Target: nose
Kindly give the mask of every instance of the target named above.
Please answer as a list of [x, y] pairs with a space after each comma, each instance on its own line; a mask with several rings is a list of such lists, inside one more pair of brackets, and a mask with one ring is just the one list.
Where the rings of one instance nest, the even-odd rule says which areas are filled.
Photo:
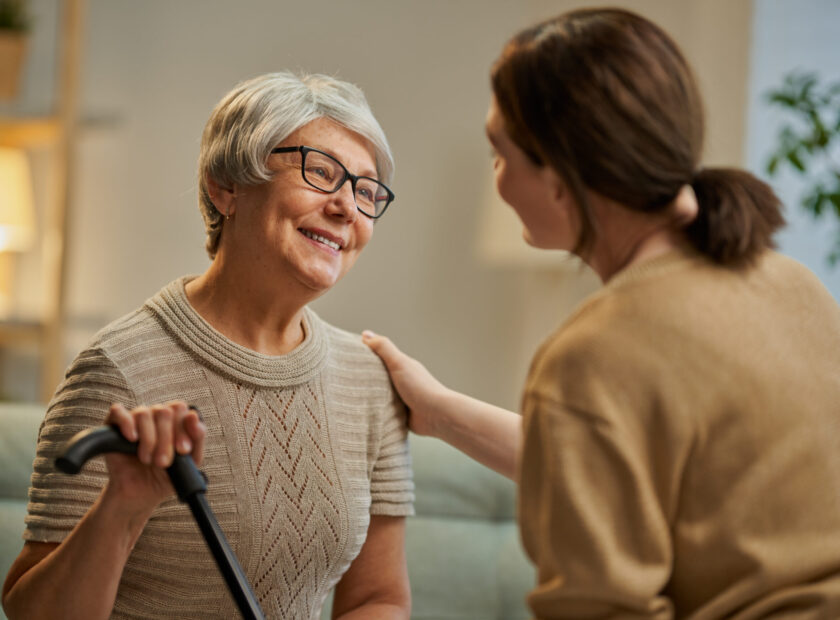
[[351, 181], [348, 178], [339, 190], [329, 195], [329, 198], [326, 209], [328, 214], [336, 217], [340, 217], [346, 221], [352, 223], [358, 216], [358, 211], [355, 202]]

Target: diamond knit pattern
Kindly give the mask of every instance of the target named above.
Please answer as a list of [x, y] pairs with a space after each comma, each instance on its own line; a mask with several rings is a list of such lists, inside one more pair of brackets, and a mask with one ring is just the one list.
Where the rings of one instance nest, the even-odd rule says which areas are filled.
[[305, 585], [319, 582], [328, 571], [341, 547], [341, 514], [336, 495], [337, 476], [334, 462], [323, 449], [328, 443], [322, 404], [311, 383], [282, 390], [262, 390], [239, 387], [238, 392], [250, 455], [250, 462], [264, 525], [263, 551], [260, 557], [253, 586], [263, 604], [268, 596], [280, 609], [283, 617], [294, 617], [293, 609], [311, 608], [313, 602], [307, 599], [313, 591]]

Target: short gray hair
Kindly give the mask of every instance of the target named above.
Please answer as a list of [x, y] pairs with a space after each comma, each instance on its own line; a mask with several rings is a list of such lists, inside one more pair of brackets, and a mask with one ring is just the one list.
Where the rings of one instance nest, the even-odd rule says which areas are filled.
[[285, 71], [261, 75], [238, 84], [216, 105], [203, 131], [198, 165], [199, 185], [199, 205], [205, 224], [207, 236], [205, 247], [211, 259], [216, 255], [224, 217], [211, 201], [207, 180], [208, 176], [221, 186], [254, 185], [269, 181], [273, 176], [266, 163], [272, 149], [297, 129], [318, 118], [327, 118], [360, 135], [371, 143], [375, 150], [377, 174], [384, 184], [390, 184], [394, 169], [393, 157], [384, 132], [373, 115], [363, 93], [357, 86], [323, 74], [296, 74]]

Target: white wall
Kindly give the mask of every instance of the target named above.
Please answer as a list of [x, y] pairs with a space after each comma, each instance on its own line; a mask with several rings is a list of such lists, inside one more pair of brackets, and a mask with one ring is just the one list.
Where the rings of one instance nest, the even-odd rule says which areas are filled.
[[[488, 70], [505, 40], [518, 29], [539, 19], [587, 3], [564, 0], [355, 0], [348, 2], [321, 0], [89, 0], [81, 104], [85, 117], [97, 119], [81, 132], [69, 260], [69, 356], [73, 355], [99, 326], [135, 308], [172, 278], [206, 268], [202, 224], [196, 205], [195, 163], [201, 129], [213, 105], [237, 80], [287, 67], [335, 74], [362, 87], [390, 139], [398, 163], [394, 187], [397, 198], [353, 271], [314, 306], [324, 318], [351, 330], [371, 328], [390, 335], [453, 387], [515, 409], [519, 392], [534, 347], [597, 282], [586, 272], [494, 266], [477, 258], [476, 237], [491, 165], [482, 127], [489, 95]], [[706, 96], [709, 118], [708, 158], [715, 163], [741, 164], [750, 1], [622, 0], [615, 2], [653, 17], [676, 37], [695, 66]], [[28, 78], [18, 107], [25, 112], [48, 109], [54, 64], [51, 55], [58, 0], [32, 0], [38, 20]]]
[[747, 143], [747, 165], [752, 171], [771, 183], [781, 199], [787, 205], [786, 216], [789, 225], [778, 237], [781, 251], [804, 263], [817, 274], [836, 299], [840, 302], [840, 264], [832, 270], [825, 260], [839, 226], [835, 217], [831, 224], [825, 220], [815, 221], [799, 204], [805, 188], [802, 177], [785, 169], [785, 174], [770, 179], [764, 171], [766, 161], [773, 150], [779, 128], [791, 119], [781, 109], [771, 108], [765, 100], [766, 93], [782, 84], [784, 75], [795, 69], [815, 72], [826, 82], [840, 82], [840, 3], [836, 0], [756, 0], [754, 8]]

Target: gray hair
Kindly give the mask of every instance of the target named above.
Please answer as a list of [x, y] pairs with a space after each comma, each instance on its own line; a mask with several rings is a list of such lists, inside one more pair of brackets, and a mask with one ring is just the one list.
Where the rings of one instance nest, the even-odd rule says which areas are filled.
[[205, 247], [212, 260], [218, 248], [223, 217], [210, 198], [207, 177], [224, 187], [236, 185], [254, 185], [269, 181], [273, 176], [266, 163], [272, 149], [297, 129], [318, 118], [327, 118], [362, 136], [374, 146], [378, 178], [385, 184], [390, 184], [394, 169], [393, 157], [384, 132], [373, 115], [362, 91], [354, 85], [323, 74], [295, 74], [285, 71], [258, 76], [238, 84], [216, 105], [203, 131], [198, 165], [199, 183], [199, 205], [207, 233]]

